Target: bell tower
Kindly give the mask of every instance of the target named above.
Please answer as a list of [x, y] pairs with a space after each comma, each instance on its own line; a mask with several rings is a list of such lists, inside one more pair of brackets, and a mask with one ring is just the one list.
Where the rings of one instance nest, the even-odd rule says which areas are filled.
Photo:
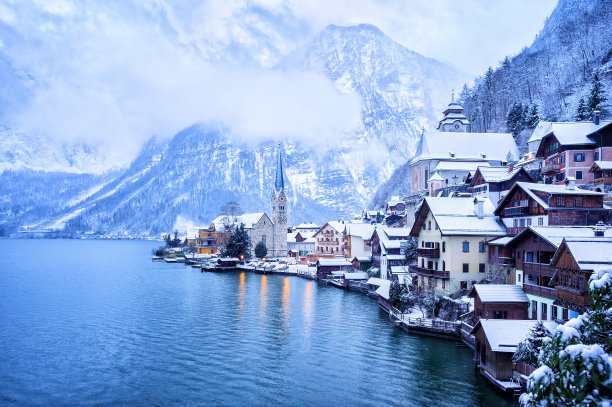
[[274, 225], [274, 230], [272, 246], [269, 249], [272, 256], [279, 257], [283, 257], [287, 256], [287, 200], [284, 191], [284, 182], [281, 145], [279, 142], [277, 156], [277, 166], [274, 186], [271, 199], [271, 220]]

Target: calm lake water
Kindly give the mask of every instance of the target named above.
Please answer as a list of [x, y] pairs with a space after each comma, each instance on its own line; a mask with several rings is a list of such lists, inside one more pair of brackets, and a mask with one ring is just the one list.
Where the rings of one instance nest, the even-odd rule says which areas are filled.
[[497, 395], [472, 368], [472, 351], [451, 341], [409, 334], [392, 327], [373, 299], [357, 293], [347, 292], [295, 277], [267, 276], [241, 273], [209, 274], [180, 264], [152, 263], [149, 252], [160, 243], [139, 241], [0, 240], [0, 405], [187, 405], [396, 406], [495, 406], [516, 405]]

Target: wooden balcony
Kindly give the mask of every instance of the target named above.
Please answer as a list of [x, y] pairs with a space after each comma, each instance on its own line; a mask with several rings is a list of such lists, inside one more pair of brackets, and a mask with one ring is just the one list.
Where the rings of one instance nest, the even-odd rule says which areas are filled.
[[548, 277], [552, 277], [554, 273], [554, 269], [550, 265], [546, 264], [534, 263], [523, 262], [523, 272], [535, 275], [539, 275]]
[[504, 216], [515, 216], [528, 215], [529, 213], [529, 207], [527, 206], [520, 206], [516, 207], [512, 207], [506, 208], [504, 210]]
[[566, 287], [557, 286], [558, 298], [561, 300], [581, 306], [587, 306], [591, 303], [592, 299], [588, 294], [586, 290], [576, 290]]
[[435, 258], [439, 258], [440, 256], [440, 252], [439, 248], [418, 248], [417, 251], [417, 255], [420, 257]]
[[554, 172], [560, 170], [560, 164], [546, 164], [542, 166], [542, 173], [546, 174], [547, 173]]
[[506, 230], [507, 234], [513, 236], [518, 234], [526, 228], [527, 227], [508, 227]]
[[594, 185], [612, 185], [612, 177], [598, 177], [600, 178], [595, 178], [593, 181]]
[[525, 283], [523, 285], [523, 289], [526, 294], [530, 294], [539, 296], [551, 299], [558, 299], [558, 292], [555, 288], [533, 285]]
[[415, 273], [421, 276], [432, 277], [448, 279], [450, 275], [449, 276], [450, 271], [445, 271], [429, 269], [415, 266], [411, 264], [410, 268], [410, 272]]

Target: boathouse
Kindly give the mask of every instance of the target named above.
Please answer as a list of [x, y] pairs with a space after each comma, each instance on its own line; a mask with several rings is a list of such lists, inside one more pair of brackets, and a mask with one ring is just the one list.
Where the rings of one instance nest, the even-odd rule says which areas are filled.
[[500, 319], [523, 320], [528, 319], [528, 314], [529, 300], [521, 287], [517, 285], [495, 284], [475, 284], [468, 294], [469, 297], [474, 298], [474, 321], [481, 319]]
[[353, 267], [352, 263], [348, 259], [342, 258], [334, 258], [330, 259], [326, 258], [320, 258], [317, 262], [317, 279], [321, 280], [330, 278], [334, 275], [339, 275], [340, 277], [343, 273], [352, 271]]

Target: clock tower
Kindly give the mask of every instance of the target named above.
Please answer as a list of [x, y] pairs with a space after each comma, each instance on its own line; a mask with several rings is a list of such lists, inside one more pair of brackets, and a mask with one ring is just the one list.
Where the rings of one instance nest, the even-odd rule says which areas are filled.
[[439, 122], [437, 129], [443, 132], [470, 132], [470, 123], [467, 117], [463, 113], [463, 108], [454, 100], [454, 92], [453, 90], [451, 101], [443, 113], [444, 117]]

